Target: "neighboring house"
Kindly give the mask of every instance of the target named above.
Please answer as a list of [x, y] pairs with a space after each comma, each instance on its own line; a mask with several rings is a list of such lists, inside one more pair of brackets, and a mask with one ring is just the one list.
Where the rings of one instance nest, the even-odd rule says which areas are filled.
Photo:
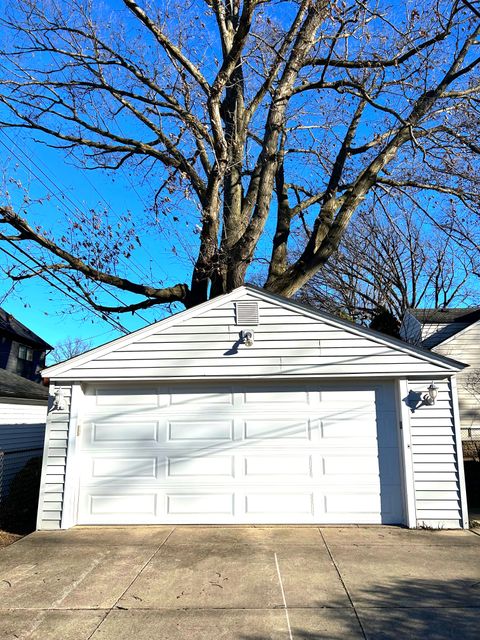
[[457, 374], [457, 380], [462, 436], [463, 441], [474, 440], [480, 440], [480, 308], [452, 308], [448, 309], [408, 309], [405, 313], [399, 335], [408, 342], [419, 345], [435, 352], [461, 361], [469, 366]]
[[41, 381], [40, 371], [44, 368], [46, 353], [53, 348], [50, 345], [4, 310], [0, 308], [0, 368], [23, 377], [37, 382]]
[[3, 501], [8, 493], [10, 483], [14, 476], [25, 464], [31, 457], [42, 456], [43, 450], [48, 397], [48, 389], [43, 385], [30, 381], [10, 372], [0, 369], [0, 516]]
[[[48, 417], [38, 516], [38, 529], [68, 528], [76, 524], [170, 524], [401, 523], [410, 527], [423, 526], [456, 528], [468, 526], [459, 431], [458, 408], [452, 380], [463, 364], [253, 287], [242, 287], [45, 370], [53, 405]], [[432, 379], [438, 387], [438, 396], [433, 404], [426, 399]]]

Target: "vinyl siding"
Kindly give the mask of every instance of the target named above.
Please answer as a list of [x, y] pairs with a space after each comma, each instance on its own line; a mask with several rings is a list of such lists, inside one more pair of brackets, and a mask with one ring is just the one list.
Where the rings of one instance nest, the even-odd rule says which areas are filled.
[[[435, 347], [434, 352], [459, 360], [470, 366], [457, 374], [457, 381], [462, 437], [467, 440], [470, 436], [480, 437], [480, 374], [480, 353], [480, 324], [473, 324], [471, 328], [454, 337], [446, 344], [441, 344]], [[477, 378], [476, 384], [472, 384], [473, 378]]]
[[0, 503], [8, 494], [10, 484], [13, 478], [23, 467], [30, 458], [42, 455], [44, 442], [46, 414], [47, 408], [45, 403], [30, 401], [21, 401], [15, 402], [10, 399], [0, 399]]
[[[71, 385], [61, 385], [65, 399], [65, 411], [50, 410], [47, 417], [45, 445], [37, 522], [37, 528], [47, 530], [60, 528], [61, 523], [67, 452], [70, 411]], [[54, 393], [55, 385], [50, 386], [50, 404]]]
[[[380, 338], [366, 336], [344, 327], [339, 327], [301, 312], [252, 296], [252, 300], [258, 299], [260, 317], [258, 326], [244, 327], [235, 323], [235, 301], [230, 300], [222, 305], [208, 309], [203, 314], [183, 320], [180, 314], [176, 323], [164, 329], [160, 323], [157, 331], [87, 362], [78, 364], [59, 376], [80, 380], [174, 379], [191, 378], [301, 377], [361, 376], [366, 377], [393, 376], [413, 374], [426, 375], [445, 371], [449, 366], [429, 362], [416, 355], [383, 343]], [[255, 343], [250, 349], [238, 342], [241, 328], [254, 329]], [[244, 300], [251, 296], [243, 294], [239, 299]]]
[[415, 345], [420, 345], [422, 338], [422, 326], [420, 322], [413, 316], [408, 312], [408, 311], [403, 315], [402, 321], [399, 332], [401, 338], [408, 343]]
[[[417, 526], [456, 528], [462, 526], [462, 517], [460, 495], [460, 485], [457, 452], [455, 440], [455, 427], [450, 382], [446, 379], [441, 381], [435, 380], [435, 384], [440, 388], [435, 406], [422, 406], [410, 415], [411, 445], [413, 468]], [[424, 394], [429, 382], [421, 383], [412, 381], [408, 384], [410, 389]]]
[[465, 329], [468, 325], [461, 323], [450, 323], [446, 324], [424, 324], [422, 327], [422, 345], [428, 349], [433, 349], [440, 343], [446, 340], [455, 334]]

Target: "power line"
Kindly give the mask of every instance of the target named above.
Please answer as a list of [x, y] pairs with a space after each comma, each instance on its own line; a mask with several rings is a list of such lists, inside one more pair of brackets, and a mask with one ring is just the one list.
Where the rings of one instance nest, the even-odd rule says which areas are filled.
[[[3, 130], [0, 130], [3, 134], [29, 161], [60, 193], [62, 198], [36, 174], [27, 163], [22, 160], [17, 154], [2, 141], [0, 139], [0, 144], [6, 148], [25, 168], [33, 174], [36, 178], [65, 208], [69, 210], [72, 215], [78, 219], [79, 217], [75, 210], [82, 214], [82, 212], [80, 208], [65, 191], [60, 188], [40, 166], [32, 160], [20, 146]], [[138, 274], [143, 278], [146, 274], [141, 272], [132, 261], [133, 264], [127, 263], [127, 266], [131, 267], [133, 265]], [[65, 204], [64, 199], [72, 205]], [[105, 240], [103, 244], [108, 248]], [[75, 208], [72, 210], [72, 206]]]
[[[0, 250], [21, 265], [42, 279], [48, 284], [62, 293], [71, 299], [77, 304], [81, 304], [84, 308], [112, 326], [114, 330], [127, 334], [129, 331], [115, 320], [101, 314], [80, 300], [76, 298], [67, 291], [65, 291], [46, 277], [44, 273], [39, 274], [29, 265], [3, 247], [0, 246]], [[73, 290], [68, 284], [57, 278], [60, 282], [70, 290]], [[16, 250], [20, 250], [17, 246]], [[49, 272], [52, 276], [54, 275]]]
[[[0, 139], [0, 144], [6, 148], [25, 168], [33, 174], [36, 178], [59, 202], [69, 210], [71, 214], [81, 221], [77, 213], [64, 203], [62, 199], [37, 175], [35, 173], [21, 158]], [[67, 201], [71, 202], [73, 206], [80, 212], [82, 211], [79, 208], [67, 194], [58, 187], [42, 169], [30, 158], [29, 159], [32, 163], [45, 178], [55, 185], [55, 186]], [[121, 300], [117, 295], [108, 289], [101, 283], [97, 283], [99, 287], [121, 304], [127, 307], [128, 305]], [[1, 131], [15, 147], [16, 146], [22, 154], [26, 155], [26, 153], [7, 135], [5, 131]], [[145, 323], [149, 324], [149, 321], [139, 313], [135, 312]], [[137, 268], [137, 272], [142, 278], [147, 274], [142, 274]], [[108, 246], [104, 240], [103, 242], [108, 250]]]
[[[98, 190], [94, 184], [90, 180], [85, 171], [84, 176], [87, 181], [107, 206], [117, 217], [119, 219], [117, 214], [113, 210], [110, 204]], [[52, 51], [48, 51], [49, 55], [53, 63], [57, 66], [56, 71], [62, 75], [67, 84], [69, 79], [66, 77], [65, 70], [57, 65], [57, 61]], [[132, 182], [124, 171], [124, 166], [119, 167], [131, 185], [133, 189], [144, 205], [146, 210], [148, 210], [148, 208]], [[146, 247], [142, 247], [154, 262], [155, 261], [162, 271], [168, 276], [169, 274], [151, 254]], [[118, 121], [115, 121], [123, 137], [126, 137]], [[148, 273], [145, 271], [143, 276], [139, 271], [141, 277], [148, 277]], [[106, 102], [104, 97], [102, 101]]]
[[[103, 315], [85, 303], [80, 299], [74, 297], [69, 291], [74, 291], [70, 285], [62, 280], [55, 274], [46, 269], [47, 272], [64, 286], [67, 287], [68, 291], [64, 291], [61, 287], [52, 282], [46, 277], [44, 273], [36, 273], [32, 267], [16, 256], [4, 248], [0, 246], [0, 250], [11, 258], [36, 275], [44, 280], [50, 285], [71, 299], [77, 304], [79, 304], [102, 320], [106, 322], [116, 330], [128, 334], [128, 330], [116, 320]], [[43, 265], [32, 257], [25, 251], [21, 247], [15, 246], [13, 242], [6, 238], [2, 238], [13, 245], [16, 250], [19, 251], [31, 260], [38, 266], [43, 269], [45, 269]]]

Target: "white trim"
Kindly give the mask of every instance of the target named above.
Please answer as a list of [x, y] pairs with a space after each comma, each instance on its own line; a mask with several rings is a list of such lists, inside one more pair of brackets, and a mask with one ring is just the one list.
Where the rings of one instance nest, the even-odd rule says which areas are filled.
[[[469, 331], [474, 327], [480, 324], [480, 320], [478, 320], [450, 336], [443, 341], [435, 345], [432, 349], [433, 350], [439, 346], [443, 346], [449, 343], [458, 337], [463, 335]], [[447, 323], [447, 327], [449, 325], [454, 323]]]
[[61, 529], [67, 529], [75, 525], [77, 517], [78, 490], [80, 471], [78, 463], [77, 442], [77, 429], [81, 419], [80, 415], [83, 397], [83, 391], [80, 383], [73, 383], [71, 388], [70, 411], [70, 416], [68, 430], [68, 439], [62, 508], [61, 521]]
[[[47, 409], [46, 426], [45, 431], [43, 452], [42, 461], [41, 477], [38, 502], [36, 525], [36, 529], [38, 530], [42, 527], [43, 519], [44, 503], [46, 479], [48, 464], [48, 453], [50, 437], [50, 430], [51, 422], [49, 419], [48, 412], [49, 406]], [[53, 395], [53, 390], [54, 386], [52, 382], [49, 387], [49, 400]], [[49, 401], [48, 405], [50, 405]]]
[[463, 453], [461, 435], [461, 424], [460, 420], [458, 399], [456, 379], [457, 378], [453, 377], [450, 380], [450, 389], [453, 413], [455, 436], [455, 447], [457, 460], [459, 488], [461, 508], [462, 524], [462, 528], [469, 529], [468, 505], [467, 502], [465, 478], [463, 460]]
[[408, 395], [408, 380], [403, 378], [397, 381], [396, 387], [397, 397], [398, 417], [400, 421], [400, 437], [401, 441], [399, 449], [402, 453], [402, 461], [404, 480], [403, 491], [404, 495], [405, 517], [406, 523], [409, 528], [414, 528], [417, 526], [415, 492], [412, 453], [411, 442], [410, 411], [404, 400]]
[[[346, 374], [338, 373], [326, 373], [310, 374], [306, 376], [291, 377], [282, 373], [272, 374], [259, 374], [255, 375], [247, 373], [242, 376], [238, 374], [234, 376], [219, 375], [211, 376], [188, 376], [182, 375], [177, 377], [147, 376], [142, 376], [137, 373], [131, 377], [120, 377], [116, 376], [100, 377], [78, 375], [75, 380], [90, 383], [102, 383], [121, 382], [125, 383], [142, 382], [176, 383], [181, 382], [205, 382], [243, 380], [285, 380], [292, 381], [330, 379], [348, 380], [363, 379], [399, 379], [392, 372], [382, 373], [350, 373]], [[437, 372], [419, 371], [414, 375], [408, 372], [403, 372], [397, 375], [407, 376], [411, 380], [422, 380], [427, 381], [439, 376], [446, 378], [453, 376], [455, 372]], [[61, 378], [55, 378], [57, 386], [72, 384], [72, 380], [65, 380]]]
[[454, 372], [463, 369], [466, 365], [446, 357], [430, 352], [426, 352], [393, 338], [383, 336], [369, 329], [356, 326], [350, 323], [318, 311], [309, 309], [294, 301], [245, 285], [227, 294], [221, 296], [158, 322], [71, 359], [63, 363], [47, 368], [41, 372], [44, 377], [53, 379], [68, 372], [75, 366], [84, 364], [96, 358], [107, 354], [117, 349], [157, 332], [161, 333], [176, 324], [201, 315], [211, 309], [221, 305], [230, 300], [237, 300], [248, 295], [270, 302], [274, 302], [288, 310], [294, 310], [315, 320], [320, 320], [330, 326], [342, 329], [354, 335], [365, 337], [373, 342], [389, 347], [412, 356], [420, 360], [439, 366], [441, 373]]

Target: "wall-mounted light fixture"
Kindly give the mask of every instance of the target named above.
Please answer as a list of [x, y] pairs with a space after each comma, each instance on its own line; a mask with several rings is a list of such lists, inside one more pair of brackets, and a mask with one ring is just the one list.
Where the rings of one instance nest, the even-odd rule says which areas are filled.
[[54, 397], [52, 406], [52, 410], [55, 411], [61, 411], [65, 410], [66, 404], [62, 388], [58, 387], [57, 387], [54, 392]]
[[242, 342], [246, 347], [250, 347], [253, 346], [254, 342], [254, 334], [253, 330], [249, 329], [247, 330], [242, 330], [240, 333], [240, 338]]
[[438, 393], [438, 387], [434, 384], [433, 380], [432, 382], [427, 389], [427, 393], [423, 396], [423, 402], [427, 405], [432, 406], [435, 404]]

